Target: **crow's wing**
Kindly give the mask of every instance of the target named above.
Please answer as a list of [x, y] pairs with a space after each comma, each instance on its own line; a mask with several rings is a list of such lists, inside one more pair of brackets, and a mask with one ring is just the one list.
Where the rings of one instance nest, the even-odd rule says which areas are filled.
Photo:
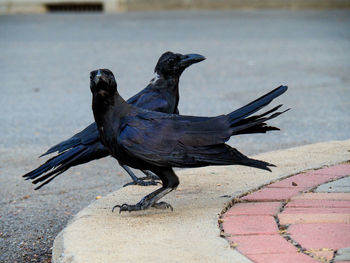
[[124, 119], [117, 141], [119, 147], [121, 147], [131, 155], [153, 164], [160, 166], [195, 166], [204, 160], [209, 158], [208, 155], [216, 159], [221, 157], [215, 155], [228, 151], [223, 143], [230, 138], [230, 127], [227, 115], [210, 118], [206, 117], [198, 117], [171, 115], [164, 115], [149, 112], [149, 114], [144, 114]]
[[[164, 89], [163, 90], [155, 88], [152, 86], [145, 89], [127, 100], [128, 103], [140, 108], [147, 109], [154, 111], [162, 112], [171, 114], [175, 112], [175, 95], [174, 93]], [[171, 103], [174, 99], [174, 105]]]
[[203, 117], [172, 115], [156, 112], [135, 109], [136, 114], [123, 118], [117, 140], [119, 147], [124, 148], [129, 154], [148, 162], [162, 166], [193, 166], [207, 164], [218, 164], [218, 161], [222, 160], [222, 164], [228, 164], [227, 162], [231, 157], [231, 163], [235, 163], [233, 159], [246, 157], [240, 154], [234, 149], [224, 144], [232, 135], [250, 133], [262, 133], [272, 130], [279, 130], [275, 127], [267, 126], [265, 122], [278, 116], [284, 112], [276, 112], [283, 105], [279, 105], [259, 115], [250, 116], [267, 105], [274, 99], [282, 94], [287, 90], [287, 86], [280, 86], [248, 104], [228, 114], [215, 117]]

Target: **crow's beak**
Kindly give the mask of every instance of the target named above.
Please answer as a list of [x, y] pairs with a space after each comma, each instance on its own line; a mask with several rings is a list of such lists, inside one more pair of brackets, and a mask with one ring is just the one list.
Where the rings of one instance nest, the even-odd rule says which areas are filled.
[[180, 65], [185, 68], [195, 63], [201, 62], [202, 61], [206, 59], [204, 56], [197, 54], [185, 54], [187, 55], [183, 55], [181, 60]]
[[96, 74], [93, 80], [93, 81], [95, 84], [96, 86], [100, 80], [102, 76], [102, 74], [100, 70], [101, 69], [99, 69]]
[[101, 77], [102, 75], [101, 70], [99, 68], [96, 75], [96, 77]]

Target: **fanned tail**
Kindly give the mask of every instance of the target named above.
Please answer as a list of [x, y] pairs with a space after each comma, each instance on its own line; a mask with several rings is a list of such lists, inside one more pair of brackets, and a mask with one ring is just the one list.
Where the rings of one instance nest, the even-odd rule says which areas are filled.
[[32, 180], [32, 184], [36, 184], [40, 182], [44, 182], [39, 186], [35, 190], [39, 189], [46, 184], [52, 180], [60, 174], [66, 171], [70, 168], [74, 166], [78, 165], [108, 156], [109, 152], [99, 142], [91, 145], [79, 145], [64, 152], [58, 155], [53, 157], [37, 168], [26, 174], [22, 176], [28, 180]]
[[79, 153], [84, 149], [84, 146], [80, 146], [67, 151], [62, 153], [58, 155], [51, 158], [37, 168], [28, 173], [22, 176], [25, 177], [27, 181], [28, 180], [32, 180], [58, 166], [62, 165], [66, 163], [72, 158]]
[[99, 135], [96, 123], [92, 123], [83, 130], [80, 132], [74, 135], [70, 138], [55, 145], [49, 149], [43, 154], [40, 157], [56, 152], [61, 153], [69, 149], [79, 146], [79, 145], [88, 144], [95, 142], [99, 140]]
[[289, 109], [282, 111], [278, 112], [277, 110], [283, 106], [282, 104], [275, 107], [261, 114], [257, 115], [249, 116], [251, 115], [269, 104], [273, 100], [284, 93], [288, 88], [287, 86], [281, 86], [248, 104], [229, 114], [229, 121], [231, 128], [231, 134], [234, 135], [242, 134], [261, 133], [265, 133], [272, 130], [279, 130], [279, 128], [267, 125], [265, 122], [276, 117], [289, 110]]
[[268, 167], [276, 167], [275, 165], [267, 162], [250, 158], [241, 153], [236, 149], [229, 146], [226, 147], [230, 147], [229, 151], [230, 151], [231, 156], [233, 156], [236, 161], [236, 163], [242, 165], [257, 168], [269, 171], [271, 172], [271, 169]]

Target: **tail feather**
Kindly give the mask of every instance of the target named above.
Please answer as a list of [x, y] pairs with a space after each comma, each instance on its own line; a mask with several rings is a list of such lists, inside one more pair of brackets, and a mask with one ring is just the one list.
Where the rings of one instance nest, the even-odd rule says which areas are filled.
[[73, 137], [60, 143], [56, 145], [55, 145], [49, 149], [44, 153], [41, 155], [39, 156], [42, 157], [46, 155], [53, 153], [57, 151], [59, 153], [63, 152], [68, 149], [78, 146], [81, 142], [81, 140], [77, 138], [73, 138]]
[[273, 164], [263, 161], [252, 159], [248, 157], [229, 145], [225, 144], [219, 144], [215, 145], [199, 147], [194, 147], [187, 152], [189, 158], [186, 159], [186, 163], [180, 162], [179, 167], [198, 167], [210, 165], [242, 165], [271, 171], [270, 167], [276, 167]]
[[30, 179], [36, 179], [32, 181], [33, 184], [37, 184], [37, 183], [45, 180], [53, 175], [57, 174], [55, 173], [60, 173], [61, 171], [65, 171], [71, 167], [73, 162], [77, 160], [86, 153], [87, 149], [83, 149], [80, 153], [79, 151], [76, 155], [70, 156], [72, 157], [63, 161], [65, 162], [61, 162], [57, 168], [50, 172], [39, 177]]
[[[254, 116], [244, 119], [240, 122], [236, 123], [237, 124], [232, 127], [231, 126], [231, 131], [232, 135], [242, 134], [257, 133], [265, 133], [266, 131], [273, 130], [278, 130], [280, 129], [272, 126], [265, 126], [267, 125], [265, 122], [278, 116], [284, 113], [290, 109], [288, 109], [281, 112], [276, 112], [266, 117], [260, 118], [260, 116]], [[266, 114], [265, 113], [261, 115], [261, 116], [265, 116]]]
[[267, 126], [266, 121], [275, 118], [281, 114], [289, 110], [282, 111], [278, 112], [277, 110], [284, 106], [281, 104], [261, 114], [251, 116], [251, 115], [269, 104], [273, 100], [284, 93], [289, 88], [286, 86], [281, 86], [248, 104], [229, 114], [229, 121], [231, 129], [231, 135], [245, 134], [256, 133], [265, 133], [272, 130], [279, 130], [277, 127]]
[[275, 165], [264, 161], [253, 159], [250, 158], [246, 156], [237, 150], [237, 149], [229, 147], [231, 148], [229, 149], [230, 153], [234, 158], [233, 158], [236, 162], [236, 164], [252, 167], [261, 169], [266, 170], [271, 172], [271, 169], [268, 167], [276, 167]]
[[84, 149], [84, 146], [79, 146], [81, 147], [77, 147], [53, 157], [48, 160], [43, 164], [37, 168], [30, 172], [22, 176], [24, 177], [28, 180], [30, 179], [34, 179], [44, 173], [56, 167], [65, 163], [73, 157]]
[[59, 175], [67, 170], [69, 168], [62, 170], [61, 171], [57, 173], [53, 176], [38, 186], [39, 187], [34, 188], [34, 190], [38, 190], [43, 187], [43, 186], [47, 184], [57, 177]]
[[56, 145], [55, 145], [49, 149], [43, 154], [40, 157], [56, 152], [60, 153], [72, 148], [76, 147], [80, 145], [86, 145], [91, 144], [99, 140], [99, 135], [96, 123], [93, 123], [80, 132], [74, 135], [70, 138]]
[[266, 170], [270, 172], [272, 172], [270, 168], [268, 167], [276, 167], [275, 165], [264, 161], [248, 158], [247, 159], [245, 162], [239, 163], [242, 165], [256, 168]]
[[234, 111], [229, 114], [229, 121], [231, 125], [233, 125], [246, 117], [251, 115], [269, 104], [272, 100], [286, 92], [288, 88], [287, 86], [281, 86], [277, 88], [268, 93], [261, 97], [238, 109]]
[[34, 170], [22, 176], [27, 178], [25, 180], [33, 180], [32, 183], [36, 184], [39, 182], [45, 181], [44, 183], [35, 189], [39, 189], [60, 174], [66, 171], [70, 168], [74, 166], [78, 165], [108, 156], [109, 153], [103, 145], [99, 143], [95, 143], [90, 145], [80, 145], [64, 152], [58, 155], [53, 157], [40, 166]]

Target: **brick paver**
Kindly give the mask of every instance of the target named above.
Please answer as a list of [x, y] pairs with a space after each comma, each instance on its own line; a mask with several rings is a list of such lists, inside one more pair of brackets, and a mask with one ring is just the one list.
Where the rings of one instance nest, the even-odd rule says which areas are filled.
[[350, 224], [292, 224], [288, 229], [288, 231], [293, 240], [297, 241], [303, 248], [310, 249], [317, 249], [326, 248], [336, 250], [341, 248], [350, 246]]
[[350, 215], [348, 214], [289, 214], [283, 213], [278, 215], [279, 220], [280, 224], [284, 225], [291, 224], [296, 224], [303, 223], [307, 224], [312, 223], [341, 223], [350, 224]]
[[335, 178], [333, 175], [320, 175], [316, 174], [309, 172], [311, 173], [304, 173], [289, 177], [289, 178], [276, 182], [267, 186], [268, 187], [288, 187], [292, 188], [301, 187], [313, 187], [316, 185], [324, 183], [329, 181]]
[[286, 253], [290, 253], [297, 252], [297, 248], [276, 233], [275, 235], [249, 235], [233, 236], [228, 238], [232, 243], [237, 244], [237, 249], [241, 252], [246, 255], [259, 254]]
[[314, 171], [315, 174], [332, 175], [339, 178], [342, 177], [349, 175], [350, 175], [350, 164], [342, 164], [338, 165], [330, 167], [317, 170]]
[[[342, 164], [305, 173], [301, 173], [271, 184], [245, 196], [230, 208], [223, 217], [222, 226], [228, 240], [243, 254], [255, 262], [283, 263], [294, 262], [306, 263], [311, 262], [339, 262], [350, 259], [350, 254], [345, 248], [343, 254], [334, 254], [337, 250], [341, 252], [343, 247], [350, 247], [350, 198], [349, 187], [350, 177], [339, 179], [350, 174], [350, 164]], [[317, 188], [324, 192], [307, 192]], [[281, 227], [280, 230], [274, 217], [278, 217], [278, 222]], [[294, 246], [290, 241], [296, 242], [298, 247]]]
[[284, 207], [286, 208], [293, 207], [300, 207], [298, 208], [305, 207], [325, 207], [323, 208], [329, 207], [333, 208], [338, 207], [350, 208], [350, 199], [349, 201], [345, 200], [306, 200], [301, 199], [297, 200], [293, 200], [287, 203], [288, 204]]
[[266, 187], [248, 195], [242, 198], [242, 200], [249, 201], [284, 201], [289, 199], [296, 195], [300, 192], [308, 189], [308, 187], [296, 188], [270, 188]]
[[292, 197], [292, 200], [304, 199], [305, 200], [350, 200], [350, 193], [303, 193], [303, 194]]
[[328, 214], [332, 213], [345, 214], [350, 214], [350, 208], [338, 207], [309, 207], [305, 208], [293, 207], [288, 207], [283, 210], [283, 213], [294, 214]]
[[238, 203], [236, 204], [232, 207], [225, 213], [224, 218], [234, 215], [274, 215], [278, 213], [283, 203], [279, 202], [250, 202], [248, 203]]
[[318, 263], [319, 261], [308, 256], [302, 253], [274, 253], [272, 254], [262, 254], [248, 255], [248, 259], [249, 257], [253, 262], [258, 263]]
[[224, 219], [223, 226], [226, 235], [241, 235], [262, 234], [276, 234], [278, 230], [275, 220], [273, 216], [249, 216], [243, 215], [241, 216], [232, 216], [226, 219]]

